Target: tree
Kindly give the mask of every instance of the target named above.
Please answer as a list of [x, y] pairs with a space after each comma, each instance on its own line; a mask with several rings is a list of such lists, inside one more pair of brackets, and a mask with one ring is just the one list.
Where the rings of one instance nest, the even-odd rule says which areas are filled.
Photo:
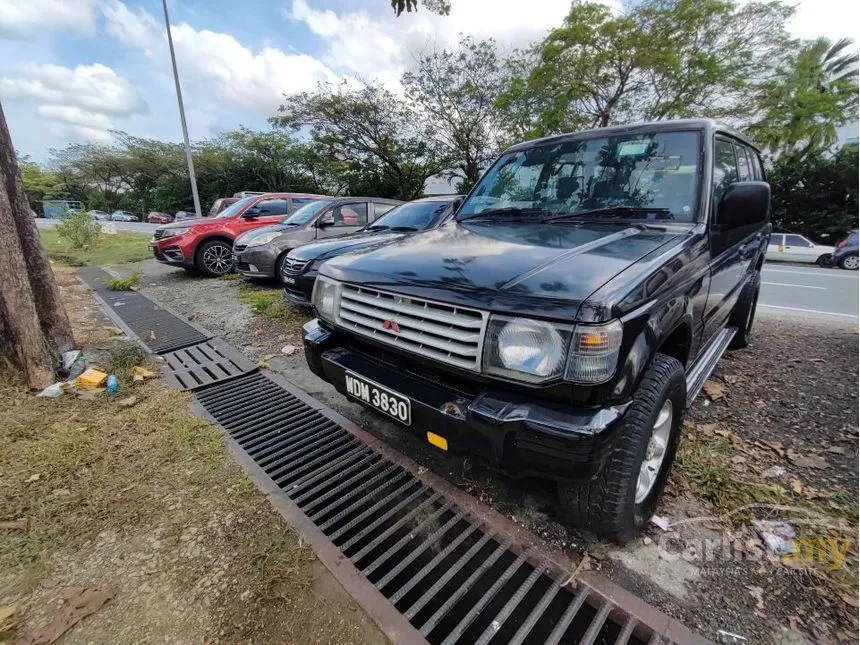
[[396, 196], [401, 199], [412, 199], [422, 194], [425, 180], [448, 169], [450, 160], [409, 103], [378, 84], [372, 83], [357, 89], [344, 83], [335, 88], [328, 85], [321, 86], [316, 92], [293, 96], [279, 108], [280, 115], [270, 119], [273, 124], [297, 130], [309, 125], [313, 144], [319, 147], [321, 153], [343, 161], [362, 164], [371, 159], [378, 163], [383, 174], [390, 177], [398, 188]]
[[30, 207], [35, 211], [41, 210], [41, 203], [46, 199], [63, 196], [64, 186], [60, 178], [53, 173], [45, 171], [37, 164], [30, 161], [28, 157], [19, 157], [19, 163], [23, 185]]
[[40, 243], [37, 229], [29, 207], [11, 137], [0, 104], [0, 263], [4, 277], [0, 284], [0, 357], [22, 372], [28, 385], [33, 388], [43, 388], [52, 383], [59, 353], [72, 348], [73, 341], [70, 323], [63, 307], [58, 288], [46, 254]]
[[760, 112], [748, 131], [757, 141], [777, 156], [786, 155], [819, 157], [836, 143], [838, 127], [856, 119], [858, 114], [857, 103], [858, 82], [857, 77], [857, 54], [842, 54], [851, 41], [840, 41], [833, 45], [825, 38], [810, 42], [786, 58], [774, 76], [759, 84], [755, 100]]
[[496, 111], [494, 105], [502, 89], [505, 78], [494, 40], [476, 41], [469, 36], [461, 38], [459, 49], [453, 51], [443, 50], [420, 56], [415, 70], [404, 74], [403, 79], [407, 97], [417, 105], [429, 123], [428, 129], [452, 159], [456, 172], [452, 174], [461, 179], [459, 191], [466, 191], [479, 179], [483, 169], [494, 157], [497, 151], [496, 139], [499, 129], [495, 122]]
[[748, 113], [746, 94], [754, 80], [766, 74], [775, 52], [782, 50], [788, 38], [784, 24], [792, 9], [778, 2], [736, 4], [730, 0], [646, 0], [619, 14], [605, 5], [586, 2], [574, 4], [564, 22], [533, 49], [521, 53], [507, 64], [513, 76], [499, 102], [520, 138], [642, 120], [655, 120], [692, 116], [741, 119]]
[[[423, 0], [423, 5], [431, 12], [441, 15], [446, 15], [450, 14], [451, 4], [448, 0]], [[391, 0], [391, 4], [396, 16], [400, 16], [404, 11], [411, 12], [418, 10], [419, 0]]]

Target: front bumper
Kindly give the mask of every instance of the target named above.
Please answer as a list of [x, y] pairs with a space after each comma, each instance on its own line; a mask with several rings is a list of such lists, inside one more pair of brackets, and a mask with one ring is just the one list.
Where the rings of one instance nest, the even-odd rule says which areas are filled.
[[181, 247], [175, 244], [151, 242], [149, 247], [155, 259], [159, 262], [173, 266], [190, 267], [194, 266], [193, 257], [186, 257]]
[[310, 307], [312, 303], [311, 298], [313, 292], [313, 288], [317, 275], [315, 270], [299, 274], [285, 273], [281, 274], [281, 280], [284, 286], [284, 298], [288, 301], [294, 304], [305, 307]]
[[535, 477], [554, 480], [589, 479], [600, 471], [610, 451], [627, 405], [590, 409], [577, 408], [549, 401], [536, 401], [534, 397], [488, 388], [468, 397], [437, 382], [425, 379], [416, 373], [395, 369], [361, 352], [349, 348], [336, 331], [327, 331], [314, 320], [304, 326], [304, 348], [310, 369], [346, 396], [345, 372], [349, 370], [405, 396], [411, 400], [411, 429], [423, 436], [429, 431], [446, 438], [449, 446], [476, 454], [512, 477]]
[[246, 277], [261, 278], [275, 278], [275, 265], [277, 257], [277, 251], [267, 244], [255, 247], [249, 247], [239, 252], [234, 252], [233, 256], [234, 270]]

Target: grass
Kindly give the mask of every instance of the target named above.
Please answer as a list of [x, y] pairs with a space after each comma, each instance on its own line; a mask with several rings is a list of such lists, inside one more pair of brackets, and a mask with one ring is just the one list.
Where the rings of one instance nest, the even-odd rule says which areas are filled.
[[152, 255], [148, 248], [150, 238], [148, 234], [124, 232], [120, 232], [113, 234], [102, 234], [90, 249], [73, 249], [68, 242], [60, 238], [55, 229], [39, 229], [42, 243], [49, 256], [55, 263], [72, 266], [81, 266], [91, 264], [101, 265], [106, 264], [119, 264], [149, 259]]
[[308, 317], [303, 311], [291, 305], [284, 300], [282, 290], [278, 288], [265, 287], [246, 282], [239, 286], [238, 295], [241, 300], [249, 305], [252, 313], [273, 321], [282, 321], [300, 325], [307, 321]]
[[141, 274], [139, 270], [124, 277], [112, 278], [108, 279], [105, 284], [109, 290], [116, 291], [129, 291], [136, 290], [140, 282]]

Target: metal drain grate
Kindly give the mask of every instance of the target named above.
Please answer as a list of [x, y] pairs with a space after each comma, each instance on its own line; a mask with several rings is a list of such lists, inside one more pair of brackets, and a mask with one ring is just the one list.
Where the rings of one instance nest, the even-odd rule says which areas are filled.
[[636, 618], [617, 597], [581, 580], [569, 585], [571, 573], [531, 552], [494, 523], [484, 520], [492, 511], [473, 512], [446, 489], [451, 484], [432, 483], [378, 451], [323, 412], [263, 374], [255, 373], [196, 390], [197, 399], [212, 418], [225, 428], [244, 452], [430, 643], [650, 643], [672, 642], [670, 632], [682, 642], [699, 642], [695, 635], [643, 603]]
[[113, 276], [98, 267], [83, 267], [77, 272], [105, 303], [112, 317], [117, 318], [126, 326], [154, 353], [162, 353], [172, 351], [208, 340], [212, 336], [184, 321], [169, 310], [159, 305], [143, 294], [132, 291], [110, 291], [105, 285], [105, 281]]
[[208, 341], [161, 355], [168, 383], [177, 389], [184, 390], [194, 389], [217, 382], [228, 380], [257, 369], [242, 355], [220, 339], [213, 339]]

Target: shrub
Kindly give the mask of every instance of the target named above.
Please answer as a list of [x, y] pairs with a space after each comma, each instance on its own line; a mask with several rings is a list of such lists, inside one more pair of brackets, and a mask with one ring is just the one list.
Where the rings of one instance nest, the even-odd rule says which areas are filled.
[[71, 245], [73, 249], [89, 249], [98, 239], [101, 234], [101, 228], [98, 222], [93, 220], [87, 212], [76, 212], [61, 218], [57, 226], [57, 232], [59, 237], [68, 241]]
[[135, 272], [125, 277], [111, 278], [105, 281], [105, 283], [108, 289], [114, 291], [130, 291], [135, 289], [138, 287], [141, 275], [139, 271], [135, 271]]

